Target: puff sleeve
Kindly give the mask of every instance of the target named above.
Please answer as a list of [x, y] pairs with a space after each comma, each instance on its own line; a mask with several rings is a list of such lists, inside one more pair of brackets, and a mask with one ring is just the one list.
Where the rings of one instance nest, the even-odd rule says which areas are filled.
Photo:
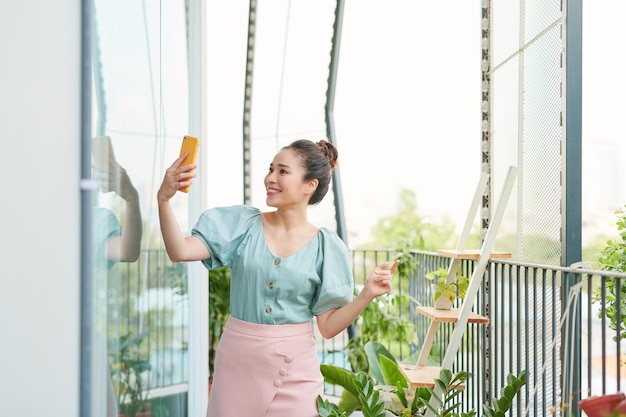
[[106, 247], [113, 238], [121, 236], [122, 232], [121, 226], [114, 212], [106, 208], [96, 207], [94, 210], [94, 218], [93, 222], [94, 226], [93, 235], [94, 261], [95, 266], [99, 269], [108, 270], [117, 262], [106, 258]]
[[202, 213], [192, 230], [191, 234], [201, 240], [205, 245], [211, 254], [210, 258], [203, 260], [203, 264], [210, 270], [217, 269], [223, 266], [230, 267], [233, 258], [237, 253], [241, 244], [245, 240], [248, 231], [253, 221], [262, 214], [259, 209], [243, 205], [236, 206], [212, 208]]
[[332, 309], [341, 307], [351, 302], [354, 296], [354, 279], [350, 264], [350, 256], [347, 248], [345, 244], [336, 234], [325, 228], [321, 228], [320, 238], [320, 246], [316, 263], [317, 272], [321, 278], [321, 282], [314, 296], [311, 308], [312, 315], [318, 315]]

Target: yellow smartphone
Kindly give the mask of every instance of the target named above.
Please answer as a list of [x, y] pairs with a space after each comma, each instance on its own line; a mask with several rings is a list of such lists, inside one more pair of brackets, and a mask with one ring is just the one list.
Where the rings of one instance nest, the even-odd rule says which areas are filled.
[[[182, 142], [179, 156], [182, 156], [185, 152], [189, 152], [185, 159], [182, 163], [181, 166], [192, 164], [196, 164], [197, 155], [199, 148], [199, 139], [193, 136], [185, 135], [183, 138]], [[180, 189], [180, 191], [187, 193], [191, 186], [187, 186]], [[194, 172], [193, 170], [189, 172]]]

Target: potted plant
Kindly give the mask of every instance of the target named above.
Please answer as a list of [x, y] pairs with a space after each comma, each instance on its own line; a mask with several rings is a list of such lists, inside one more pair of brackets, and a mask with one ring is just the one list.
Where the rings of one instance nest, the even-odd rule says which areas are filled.
[[[358, 410], [366, 417], [386, 417], [391, 416], [414, 417], [423, 417], [429, 409], [437, 416], [458, 417], [469, 417], [477, 415], [476, 409], [470, 409], [467, 413], [460, 411], [462, 404], [459, 399], [460, 392], [457, 388], [465, 382], [470, 375], [463, 370], [454, 374], [450, 370], [442, 369], [434, 384], [441, 389], [442, 395], [438, 396], [432, 387], [420, 387], [413, 390], [408, 386], [408, 382], [399, 370], [395, 358], [379, 343], [370, 343], [367, 350], [370, 368], [373, 372], [369, 375], [361, 371], [354, 373], [335, 365], [322, 364], [320, 368], [326, 382], [342, 386], [344, 390], [338, 405], [318, 397], [317, 403], [319, 415], [323, 417], [345, 417]], [[493, 398], [492, 402], [483, 405], [482, 410], [486, 417], [504, 416], [513, 404], [514, 398], [526, 383], [526, 372], [522, 370], [518, 376], [508, 374], [507, 384], [503, 389], [500, 398]]]
[[450, 309], [457, 298], [463, 299], [465, 297], [469, 283], [469, 279], [462, 272], [461, 268], [457, 266], [456, 274], [453, 282], [449, 283], [447, 282], [448, 274], [448, 270], [442, 267], [438, 269], [430, 272], [425, 275], [425, 278], [433, 282], [433, 293], [434, 307], [438, 309]]
[[622, 410], [619, 410], [620, 405], [625, 399], [624, 393], [619, 392], [614, 394], [609, 394], [589, 397], [580, 401], [579, 406], [585, 413], [589, 417], [599, 417], [618, 416]]
[[130, 333], [120, 336], [117, 348], [110, 355], [112, 360], [111, 373], [113, 385], [118, 399], [119, 417], [152, 417], [148, 400], [148, 388], [145, 379], [145, 373], [151, 371], [151, 366], [148, 360], [143, 358], [140, 349], [140, 345], [151, 332], [147, 329], [141, 333], [134, 336]]

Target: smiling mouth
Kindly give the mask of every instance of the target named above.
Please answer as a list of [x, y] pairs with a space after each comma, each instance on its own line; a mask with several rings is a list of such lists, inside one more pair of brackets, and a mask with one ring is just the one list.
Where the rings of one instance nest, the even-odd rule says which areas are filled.
[[277, 194], [281, 192], [280, 190], [273, 188], [268, 188], [266, 191], [266, 192], [268, 196]]

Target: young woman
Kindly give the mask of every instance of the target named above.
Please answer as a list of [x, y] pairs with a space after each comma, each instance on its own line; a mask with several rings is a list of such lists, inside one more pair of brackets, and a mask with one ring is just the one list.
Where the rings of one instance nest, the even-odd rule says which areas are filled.
[[323, 395], [323, 379], [312, 333], [312, 321], [314, 317], [322, 337], [332, 338], [351, 324], [371, 301], [391, 290], [391, 276], [397, 265], [381, 264], [369, 275], [361, 292], [354, 298], [354, 285], [348, 250], [343, 241], [329, 229], [311, 224], [307, 218], [307, 206], [319, 203], [328, 191], [332, 172], [337, 163], [337, 149], [330, 143], [323, 140], [317, 143], [307, 140], [298, 140], [278, 151], [271, 163], [264, 181], [267, 205], [276, 209], [266, 212], [243, 205], [209, 209], [202, 214], [187, 238], [182, 234], [169, 202], [177, 190], [192, 183], [194, 165], [181, 166], [184, 154], [169, 167], [157, 195], [161, 228], [167, 252], [172, 261], [201, 261], [209, 270], [225, 266], [231, 268], [231, 313], [218, 347], [215, 369], [207, 413], [208, 417], [242, 416], [251, 417], [318, 417], [316, 401], [318, 395]]

